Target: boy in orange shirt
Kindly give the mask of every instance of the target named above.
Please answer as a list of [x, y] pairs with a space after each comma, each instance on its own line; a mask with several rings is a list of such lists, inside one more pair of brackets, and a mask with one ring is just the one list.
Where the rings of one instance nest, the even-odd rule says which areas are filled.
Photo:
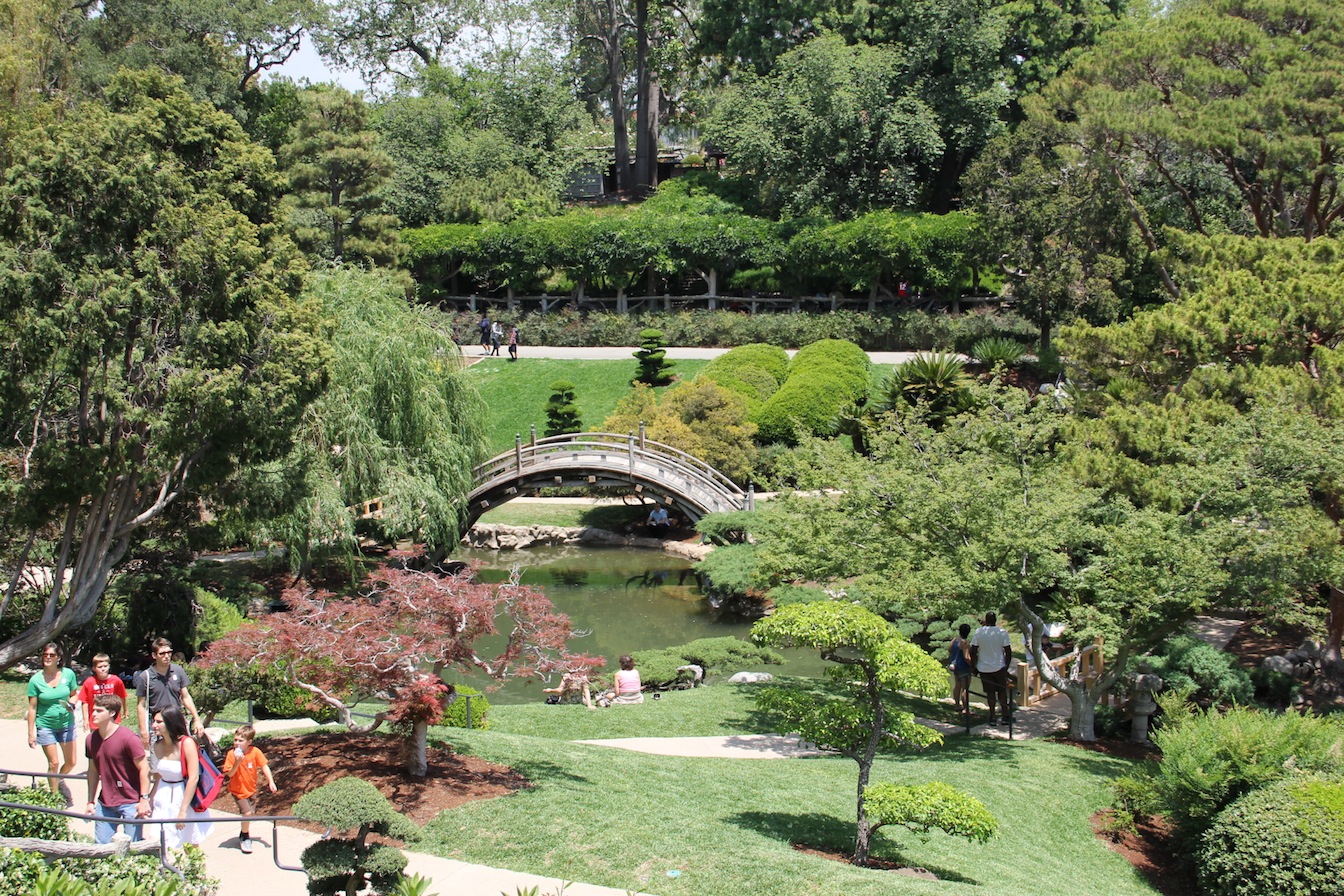
[[252, 851], [252, 842], [250, 836], [250, 824], [245, 818], [255, 814], [254, 799], [258, 789], [257, 783], [258, 771], [263, 774], [271, 793], [277, 793], [276, 785], [264, 754], [253, 745], [255, 730], [251, 725], [244, 725], [235, 730], [234, 745], [227, 755], [223, 772], [228, 781], [229, 791], [236, 799], [244, 819], [241, 824], [240, 850], [249, 855]]

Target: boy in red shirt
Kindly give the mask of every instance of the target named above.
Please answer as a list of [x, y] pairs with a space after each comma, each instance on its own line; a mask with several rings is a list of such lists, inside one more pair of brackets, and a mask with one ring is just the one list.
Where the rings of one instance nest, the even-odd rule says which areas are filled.
[[110, 659], [107, 654], [101, 653], [94, 656], [92, 662], [93, 674], [82, 683], [73, 700], [84, 705], [88, 731], [92, 732], [95, 728], [92, 718], [95, 697], [101, 694], [111, 694], [117, 696], [125, 706], [127, 702], [127, 692], [124, 684], [120, 678], [110, 675]]
[[[257, 782], [258, 773], [263, 774], [271, 793], [276, 793], [277, 788], [264, 754], [253, 745], [255, 730], [251, 725], [242, 725], [235, 731], [234, 745], [227, 755], [223, 772], [229, 783], [229, 791], [236, 799], [243, 818], [256, 814], [254, 799], [258, 789]], [[250, 835], [250, 823], [244, 819], [241, 823], [240, 851], [249, 854], [253, 851]]]

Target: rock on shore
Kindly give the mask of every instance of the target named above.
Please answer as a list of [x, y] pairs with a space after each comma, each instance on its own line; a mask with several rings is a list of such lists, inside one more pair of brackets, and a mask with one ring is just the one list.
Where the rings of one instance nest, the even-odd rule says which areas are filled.
[[461, 543], [466, 547], [494, 550], [515, 550], [533, 547], [578, 544], [611, 547], [628, 547], [663, 551], [697, 561], [712, 551], [712, 545], [707, 545], [639, 536], [627, 536], [602, 529], [589, 527], [527, 526], [514, 526], [495, 524], [477, 524], [464, 535]]

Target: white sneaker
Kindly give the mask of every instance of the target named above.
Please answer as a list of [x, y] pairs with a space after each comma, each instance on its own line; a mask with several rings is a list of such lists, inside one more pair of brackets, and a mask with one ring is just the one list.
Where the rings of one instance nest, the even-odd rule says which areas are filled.
[[240, 849], [242, 853], [251, 854], [253, 850], [252, 845], [252, 841], [249, 837], [240, 838]]

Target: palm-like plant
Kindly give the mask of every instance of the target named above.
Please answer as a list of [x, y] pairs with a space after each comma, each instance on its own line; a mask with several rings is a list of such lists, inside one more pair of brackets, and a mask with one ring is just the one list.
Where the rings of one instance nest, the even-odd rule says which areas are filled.
[[900, 400], [913, 405], [921, 405], [937, 416], [945, 416], [965, 408], [969, 404], [971, 379], [965, 372], [965, 365], [960, 357], [947, 353], [918, 354], [896, 368], [885, 388], [887, 407], [895, 407]]
[[988, 337], [978, 340], [972, 347], [970, 353], [972, 358], [986, 369], [993, 371], [1000, 367], [1011, 367], [1019, 363], [1026, 356], [1027, 347], [1009, 337], [999, 337]]

